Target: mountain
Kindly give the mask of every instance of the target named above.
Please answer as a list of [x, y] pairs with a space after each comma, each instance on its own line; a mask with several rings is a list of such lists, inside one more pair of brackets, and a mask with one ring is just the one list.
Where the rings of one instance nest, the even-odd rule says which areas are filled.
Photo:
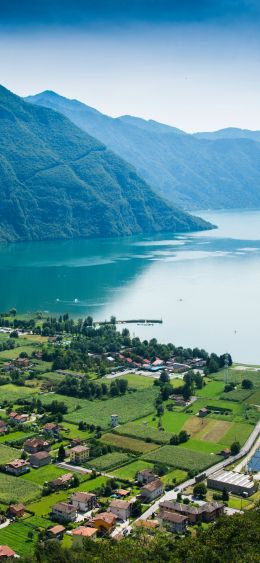
[[136, 167], [137, 172], [161, 195], [171, 201], [188, 209], [256, 207], [260, 207], [260, 144], [254, 140], [241, 135], [237, 137], [203, 138], [185, 133], [178, 129], [152, 121], [126, 116], [119, 118], [111, 118], [75, 100], [70, 100], [52, 92], [46, 91], [26, 99], [32, 103], [52, 108], [64, 114], [80, 128], [99, 139], [123, 158]]
[[133, 167], [109, 150], [101, 143], [77, 127], [64, 116], [50, 109], [28, 103], [4, 88], [0, 86], [0, 241], [11, 241], [82, 237], [116, 236], [165, 231], [177, 232], [210, 228], [209, 224], [200, 219], [194, 218], [166, 202], [152, 191], [145, 181], [140, 178]]
[[193, 135], [198, 138], [211, 140], [224, 139], [247, 139], [255, 141], [260, 143], [260, 131], [255, 131], [244, 129], [235, 128], [229, 127], [231, 128], [225, 128], [217, 131], [209, 132], [198, 132]]

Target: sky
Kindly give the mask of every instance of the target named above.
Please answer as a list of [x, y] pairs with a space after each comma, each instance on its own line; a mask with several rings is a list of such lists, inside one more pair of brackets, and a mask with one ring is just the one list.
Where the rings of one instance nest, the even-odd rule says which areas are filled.
[[231, 126], [252, 129], [260, 129], [260, 0], [80, 0], [0, 0], [0, 75], [2, 84], [19, 95], [24, 96], [34, 94], [46, 89], [55, 91], [69, 98], [76, 98], [109, 115], [116, 116], [130, 114], [167, 123], [189, 132], [205, 130], [209, 131]]

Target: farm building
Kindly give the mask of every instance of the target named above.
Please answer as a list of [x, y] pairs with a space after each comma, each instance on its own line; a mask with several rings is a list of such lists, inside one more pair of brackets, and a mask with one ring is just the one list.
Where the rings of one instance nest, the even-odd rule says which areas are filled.
[[19, 518], [23, 516], [25, 511], [25, 506], [21, 503], [17, 503], [19, 504], [13, 504], [9, 506], [8, 513], [10, 517], [12, 517]]
[[55, 525], [47, 530], [47, 534], [51, 539], [62, 540], [65, 532], [66, 530], [64, 526], [62, 525]]
[[216, 489], [221, 490], [225, 489], [230, 492], [238, 495], [245, 496], [250, 496], [257, 490], [257, 486], [255, 485], [253, 480], [249, 477], [247, 475], [231, 471], [219, 470], [219, 471], [210, 476], [207, 480], [207, 486]]

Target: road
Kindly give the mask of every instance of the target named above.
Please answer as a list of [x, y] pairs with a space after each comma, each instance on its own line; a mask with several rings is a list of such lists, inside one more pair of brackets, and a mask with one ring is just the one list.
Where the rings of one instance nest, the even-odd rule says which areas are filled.
[[[64, 462], [61, 462], [56, 464], [59, 468], [71, 471], [72, 472], [78, 472], [82, 474], [90, 474], [92, 473], [92, 469], [88, 469], [81, 466], [78, 466]], [[114, 476], [110, 474], [104, 472], [96, 471], [98, 477], [99, 475], [107, 477], [111, 479], [115, 477]]]
[[[231, 456], [206, 470], [202, 473], [205, 473], [206, 477], [227, 466], [233, 463], [238, 460], [249, 452], [257, 439], [260, 433], [260, 421], [259, 421], [252, 432], [248, 439], [240, 451], [236, 456]], [[184, 482], [178, 487], [178, 491], [171, 490], [166, 492], [161, 498], [157, 500], [141, 515], [139, 519], [144, 520], [149, 519], [159, 508], [159, 504], [164, 501], [176, 500], [178, 492], [182, 492], [186, 488], [195, 484], [195, 477]]]

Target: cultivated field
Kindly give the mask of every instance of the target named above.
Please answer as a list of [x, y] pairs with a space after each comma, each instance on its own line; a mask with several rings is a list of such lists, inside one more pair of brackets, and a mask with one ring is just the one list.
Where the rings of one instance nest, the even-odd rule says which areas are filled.
[[215, 442], [219, 442], [223, 443], [223, 437], [232, 426], [232, 423], [224, 420], [209, 419], [207, 425], [203, 427], [200, 432], [195, 435], [196, 439], [201, 439], [205, 441]]
[[118, 478], [121, 479], [134, 480], [137, 473], [139, 471], [150, 468], [153, 469], [153, 464], [140, 459], [136, 460], [131, 463], [124, 466], [117, 470], [113, 471], [113, 475]]
[[121, 434], [126, 436], [130, 436], [142, 439], [149, 439], [154, 442], [160, 444], [168, 444], [173, 434], [163, 431], [161, 431], [146, 424], [145, 423], [141, 424], [129, 423], [122, 426], [118, 426], [115, 430], [116, 434]]
[[28, 473], [23, 476], [23, 479], [30, 482], [35, 483], [39, 485], [43, 485], [46, 481], [51, 481], [68, 472], [68, 471], [63, 470], [53, 464], [48, 465], [41, 468], [35, 469], [31, 469]]
[[157, 448], [158, 446], [152, 443], [148, 443], [142, 440], [129, 437], [112, 433], [107, 433], [102, 436], [102, 442], [131, 452], [139, 454], [151, 451]]
[[197, 473], [214, 464], [222, 459], [215, 455], [211, 455], [193, 450], [189, 450], [185, 448], [178, 446], [164, 446], [151, 453], [144, 456], [147, 461], [164, 463], [173, 467], [179, 468], [180, 469], [196, 471]]
[[17, 477], [8, 475], [4, 473], [0, 473], [0, 502], [7, 504], [14, 502], [21, 502], [26, 503], [31, 501], [41, 496], [41, 487], [36, 484], [23, 479], [22, 477]]
[[120, 452], [113, 452], [106, 454], [97, 458], [95, 458], [86, 463], [87, 467], [96, 469], [98, 471], [105, 471], [124, 464], [131, 460], [130, 456], [124, 453]]
[[0, 404], [1, 404], [5, 401], [11, 402], [13, 404], [18, 399], [25, 398], [32, 395], [33, 393], [37, 392], [37, 389], [35, 389], [23, 386], [19, 386], [19, 387], [12, 384], [5, 384], [7, 385], [2, 385], [0, 388]]
[[20, 451], [14, 448], [4, 445], [0, 444], [0, 464], [4, 464], [14, 460], [20, 458]]
[[[36, 542], [38, 538], [38, 534], [29, 526], [27, 526], [26, 522], [17, 522], [10, 524], [7, 528], [0, 529], [0, 545], [7, 545], [20, 555], [23, 556], [29, 556], [33, 553]], [[33, 538], [28, 539], [28, 532], [33, 532]]]

